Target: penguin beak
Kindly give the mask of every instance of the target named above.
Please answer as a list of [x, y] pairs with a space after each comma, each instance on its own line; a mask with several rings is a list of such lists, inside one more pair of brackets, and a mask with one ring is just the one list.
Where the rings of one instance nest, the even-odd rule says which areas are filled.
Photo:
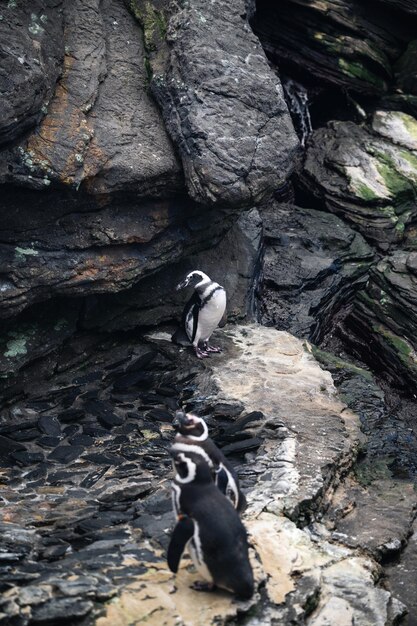
[[189, 280], [185, 279], [176, 286], [176, 289], [177, 291], [182, 289], [186, 287], [188, 285], [188, 281]]

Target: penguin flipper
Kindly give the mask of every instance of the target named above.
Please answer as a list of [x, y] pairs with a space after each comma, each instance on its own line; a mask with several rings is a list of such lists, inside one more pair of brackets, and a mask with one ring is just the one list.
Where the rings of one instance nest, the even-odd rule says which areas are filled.
[[180, 516], [172, 534], [167, 554], [167, 560], [169, 568], [172, 572], [177, 573], [180, 561], [186, 545], [187, 543], [192, 537], [194, 533], [194, 524], [191, 518], [187, 516]]
[[242, 513], [247, 507], [247, 501], [245, 496], [242, 491], [239, 490], [239, 494], [238, 501], [236, 509], [239, 513]]
[[186, 305], [183, 312], [182, 323], [188, 337], [191, 343], [194, 341], [197, 330], [198, 322], [198, 316], [201, 304], [201, 300], [197, 292], [194, 293]]
[[219, 467], [216, 471], [215, 483], [219, 490], [225, 495], [226, 495], [227, 488], [229, 480], [228, 475], [222, 463]]

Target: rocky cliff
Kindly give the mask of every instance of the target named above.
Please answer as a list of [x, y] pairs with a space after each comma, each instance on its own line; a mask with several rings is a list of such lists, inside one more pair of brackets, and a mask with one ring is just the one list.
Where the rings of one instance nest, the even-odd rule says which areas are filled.
[[[138, 619], [157, 624], [293, 623], [301, 625], [414, 623], [417, 607], [412, 593], [417, 435], [415, 412], [417, 357], [416, 331], [417, 117], [416, 7], [408, 0], [256, 0], [36, 0], [0, 1], [0, 411], [2, 561], [0, 623], [22, 626], [67, 621], [71, 624], [124, 626]], [[206, 417], [215, 439], [236, 466], [250, 504], [245, 519], [250, 535], [258, 592], [249, 604], [236, 603], [227, 595], [199, 596], [187, 588], [192, 576], [186, 566], [175, 582], [163, 562], [171, 521], [168, 481], [172, 411], [185, 406]], [[185, 300], [174, 288], [185, 273], [198, 267], [227, 287], [229, 325], [218, 334], [225, 353], [203, 364], [169, 341]]]

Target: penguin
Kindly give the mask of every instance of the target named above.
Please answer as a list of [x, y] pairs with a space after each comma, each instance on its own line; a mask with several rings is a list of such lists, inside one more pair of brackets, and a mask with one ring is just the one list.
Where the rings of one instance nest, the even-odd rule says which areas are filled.
[[249, 560], [247, 534], [238, 514], [229, 501], [214, 484], [209, 465], [200, 453], [173, 451], [172, 455], [175, 475], [172, 485], [173, 509], [178, 520], [171, 537], [167, 554], [168, 566], [172, 572], [177, 573], [183, 552], [187, 547], [198, 573], [205, 581], [194, 583], [193, 588], [200, 591], [210, 591], [217, 587], [228, 590], [242, 599], [248, 599], [254, 594], [254, 582], [252, 569]]
[[196, 356], [201, 359], [210, 356], [210, 353], [216, 353], [221, 352], [221, 348], [209, 345], [209, 340], [213, 332], [217, 327], [225, 312], [226, 306], [226, 293], [223, 287], [210, 279], [208, 275], [198, 270], [194, 270], [187, 275], [184, 280], [177, 285], [176, 289], [179, 290], [189, 286], [194, 287], [194, 294], [185, 306], [182, 317], [182, 324], [189, 340], [192, 344], [194, 348]]
[[203, 418], [178, 410], [172, 423], [177, 432], [172, 449], [175, 451], [192, 451], [201, 454], [209, 464], [213, 471], [215, 484], [220, 490], [231, 502], [235, 509], [241, 512], [246, 508], [246, 499], [239, 486], [239, 479], [233, 467], [213, 441], [209, 436], [207, 425]]

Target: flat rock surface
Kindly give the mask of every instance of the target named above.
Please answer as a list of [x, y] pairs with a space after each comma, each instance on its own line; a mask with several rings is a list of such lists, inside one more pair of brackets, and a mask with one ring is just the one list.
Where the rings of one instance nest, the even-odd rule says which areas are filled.
[[[170, 344], [169, 336], [159, 333], [132, 344], [127, 337], [92, 350], [91, 357], [63, 358], [53, 384], [40, 377], [35, 393], [26, 388], [26, 401], [11, 405], [1, 414], [1, 441], [12, 441], [31, 456], [17, 464], [12, 457], [3, 457], [1, 554], [6, 566], [0, 579], [8, 588], [1, 601], [0, 618], [6, 625], [12, 616], [25, 624], [49, 622], [62, 616], [92, 624], [123, 626], [140, 617], [154, 624], [221, 624], [246, 611], [248, 624], [267, 624], [279, 621], [325, 626], [343, 609], [346, 619], [365, 625], [390, 624], [402, 610], [387, 591], [374, 584], [379, 572], [376, 562], [351, 548], [336, 543], [323, 526], [311, 531], [304, 524], [319, 517], [338, 483], [355, 458], [358, 442], [358, 419], [338, 401], [330, 374], [321, 369], [299, 340], [284, 332], [258, 326], [239, 326], [216, 333], [225, 353], [200, 363], [191, 352]], [[165, 552], [173, 522], [169, 490], [169, 446], [174, 434], [168, 420], [179, 405], [204, 413], [213, 436], [220, 445], [228, 444], [249, 503], [244, 519], [250, 533], [251, 551], [257, 585], [264, 581], [251, 602], [242, 605], [225, 593], [203, 594], [188, 589], [194, 575], [186, 558], [176, 580], [166, 567]], [[41, 448], [45, 430], [53, 426], [57, 436], [52, 448]], [[56, 451], [72, 448], [73, 455], [64, 458]], [[120, 418], [110, 424], [111, 414]]]

